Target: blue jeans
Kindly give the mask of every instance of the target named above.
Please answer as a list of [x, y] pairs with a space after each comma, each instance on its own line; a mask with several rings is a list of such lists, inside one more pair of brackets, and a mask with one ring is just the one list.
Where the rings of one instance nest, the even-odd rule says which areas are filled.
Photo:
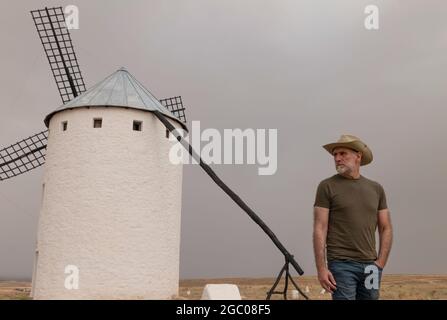
[[372, 262], [367, 263], [362, 262], [339, 260], [333, 260], [328, 262], [328, 268], [334, 277], [336, 282], [336, 288], [332, 295], [332, 300], [375, 300], [379, 299], [380, 284], [383, 270]]

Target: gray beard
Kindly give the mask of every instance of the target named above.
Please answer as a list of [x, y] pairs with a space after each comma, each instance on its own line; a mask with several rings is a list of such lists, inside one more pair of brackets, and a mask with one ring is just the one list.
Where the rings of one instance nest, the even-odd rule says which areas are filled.
[[343, 165], [339, 166], [336, 166], [336, 169], [337, 173], [342, 174], [344, 174], [350, 171], [351, 170], [347, 167]]

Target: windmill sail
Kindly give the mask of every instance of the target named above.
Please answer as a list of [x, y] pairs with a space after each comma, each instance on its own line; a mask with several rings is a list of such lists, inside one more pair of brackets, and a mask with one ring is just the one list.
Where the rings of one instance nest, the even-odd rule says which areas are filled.
[[184, 108], [181, 96], [177, 96], [171, 98], [163, 99], [159, 100], [161, 104], [165, 107], [172, 113], [180, 120], [186, 123], [185, 108]]
[[48, 130], [44, 131], [22, 140], [12, 145], [0, 150], [0, 181], [8, 179], [27, 172], [44, 164], [45, 160], [46, 149], [48, 134]]
[[65, 24], [65, 18], [62, 7], [46, 8], [45, 9], [33, 10], [31, 14], [48, 60], [62, 100], [64, 104], [80, 94], [86, 90], [83, 78], [79, 66], [76, 55], [74, 51], [70, 34]]

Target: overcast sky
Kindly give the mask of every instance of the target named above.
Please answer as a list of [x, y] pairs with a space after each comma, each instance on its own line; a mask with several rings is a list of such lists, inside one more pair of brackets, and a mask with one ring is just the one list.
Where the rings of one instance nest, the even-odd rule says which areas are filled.
[[[116, 1], [19, 1], [5, 0], [0, 3], [1, 29], [0, 71], [0, 146], [4, 147], [44, 129], [43, 118], [60, 104], [60, 98], [29, 11], [49, 6], [76, 4], [80, 11], [80, 29], [70, 31], [87, 88], [91, 86], [123, 65], [158, 98], [182, 95], [189, 120], [201, 120], [201, 128], [267, 128], [278, 129], [278, 170], [274, 176], [259, 176], [256, 165], [213, 165], [216, 171], [264, 220], [301, 265], [307, 275], [315, 274], [312, 246], [312, 209], [316, 187], [321, 180], [334, 174], [333, 160], [321, 146], [334, 141], [344, 132], [359, 136], [372, 148], [374, 162], [361, 170], [362, 174], [381, 183], [386, 191], [395, 229], [394, 245], [386, 273], [446, 273], [447, 257], [445, 253], [447, 217], [443, 201], [447, 188], [446, 112], [447, 30], [447, 3], [441, 0], [331, 1], [266, 0]], [[180, 270], [182, 278], [246, 276], [276, 276], [283, 264], [283, 257], [264, 233], [196, 166], [186, 164], [184, 168]], [[43, 170], [39, 168], [16, 178], [0, 182], [0, 279], [31, 278], [33, 263]], [[369, 31], [364, 28], [364, 7], [369, 4], [378, 5], [380, 12], [379, 30]]]

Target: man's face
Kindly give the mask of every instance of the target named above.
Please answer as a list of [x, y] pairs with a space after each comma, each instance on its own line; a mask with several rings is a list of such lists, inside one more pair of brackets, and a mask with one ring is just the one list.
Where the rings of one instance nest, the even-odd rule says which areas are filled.
[[361, 153], [355, 151], [351, 149], [339, 147], [334, 149], [333, 153], [336, 169], [339, 174], [343, 174], [351, 172], [357, 168], [358, 169], [360, 167]]

